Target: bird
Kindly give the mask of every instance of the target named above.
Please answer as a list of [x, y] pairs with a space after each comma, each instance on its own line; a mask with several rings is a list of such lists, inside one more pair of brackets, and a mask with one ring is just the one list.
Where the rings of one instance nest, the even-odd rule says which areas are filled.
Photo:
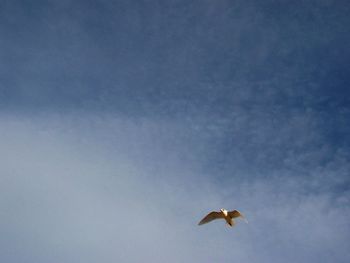
[[204, 217], [198, 224], [198, 225], [202, 225], [210, 222], [216, 219], [225, 219], [226, 223], [230, 226], [233, 227], [235, 224], [233, 218], [242, 218], [247, 224], [248, 222], [243, 215], [243, 214], [238, 211], [239, 210], [227, 211], [227, 210], [222, 208], [221, 210], [220, 208], [220, 212], [214, 211], [211, 212]]

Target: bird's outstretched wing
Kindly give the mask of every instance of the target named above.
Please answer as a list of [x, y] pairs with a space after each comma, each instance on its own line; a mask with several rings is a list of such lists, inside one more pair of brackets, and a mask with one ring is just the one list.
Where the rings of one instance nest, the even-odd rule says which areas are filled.
[[231, 211], [229, 211], [228, 214], [231, 218], [236, 218], [242, 216], [242, 215], [239, 211], [235, 210]]
[[221, 218], [224, 218], [223, 214], [220, 212], [212, 211], [214, 212], [211, 212], [202, 219], [198, 224], [198, 225], [202, 225], [203, 224], [208, 223], [213, 220]]

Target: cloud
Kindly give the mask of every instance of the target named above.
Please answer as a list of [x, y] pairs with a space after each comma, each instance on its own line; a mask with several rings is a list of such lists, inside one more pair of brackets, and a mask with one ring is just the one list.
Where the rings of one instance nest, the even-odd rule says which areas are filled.
[[[195, 148], [188, 137], [180, 135], [188, 129], [181, 122], [170, 125], [149, 120], [135, 121], [100, 115], [62, 117], [52, 115], [48, 117], [27, 118], [10, 116], [1, 116], [1, 143], [1, 234], [0, 242], [3, 248], [2, 260], [9, 262], [74, 262], [78, 261], [93, 262], [136, 262], [141, 261], [164, 262], [211, 262], [215, 259], [224, 262], [240, 261], [269, 262], [273, 259], [285, 262], [329, 261], [346, 262], [349, 256], [346, 247], [349, 236], [349, 192], [335, 195], [328, 187], [323, 188], [318, 184], [327, 183], [331, 185], [340, 170], [330, 171], [335, 167], [346, 169], [340, 158], [321, 170], [323, 177], [296, 177], [292, 174], [267, 178], [253, 177], [236, 177], [219, 184], [209, 176], [200, 174], [200, 163], [179, 158], [179, 154]], [[195, 224], [210, 210], [222, 207], [241, 209], [251, 222], [247, 225], [240, 221], [234, 229], [228, 229], [222, 221], [199, 227]], [[178, 134], [180, 138], [174, 143], [168, 142]], [[321, 189], [318, 193], [307, 190]]]

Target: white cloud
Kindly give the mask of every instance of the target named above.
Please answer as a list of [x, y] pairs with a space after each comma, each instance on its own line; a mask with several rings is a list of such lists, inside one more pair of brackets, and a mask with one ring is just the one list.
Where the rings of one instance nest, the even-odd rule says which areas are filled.
[[[241, 176], [223, 185], [214, 182], [212, 178], [199, 174], [201, 163], [178, 157], [193, 149], [192, 154], [198, 154], [192, 140], [185, 134], [188, 129], [179, 122], [165, 123], [146, 120], [138, 122], [114, 118], [110, 116], [81, 116], [61, 117], [57, 115], [30, 119], [2, 116], [0, 128], [1, 143], [0, 188], [1, 234], [0, 241], [3, 251], [1, 257], [3, 262], [117, 262], [212, 262], [216, 260], [223, 262], [269, 262], [273, 261], [290, 262], [328, 261], [345, 262], [349, 257], [346, 247], [349, 239], [349, 193], [345, 193], [334, 198], [328, 188], [323, 192], [305, 192], [315, 184], [320, 184], [318, 177], [313, 177], [314, 182], [307, 182], [308, 178], [289, 176], [280, 177], [274, 176], [263, 179]], [[247, 225], [240, 221], [234, 229], [227, 228], [223, 222], [215, 222], [198, 228], [197, 223], [208, 210], [222, 207], [241, 209], [251, 222]], [[328, 183], [330, 169], [326, 167], [322, 170]], [[335, 159], [333, 167], [343, 162]]]

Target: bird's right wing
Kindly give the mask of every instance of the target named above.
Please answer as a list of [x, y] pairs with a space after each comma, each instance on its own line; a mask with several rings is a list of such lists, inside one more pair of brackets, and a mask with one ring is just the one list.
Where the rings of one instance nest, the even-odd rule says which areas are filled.
[[198, 224], [198, 225], [202, 225], [203, 224], [208, 223], [213, 220], [221, 218], [224, 218], [223, 214], [220, 212], [212, 211], [214, 212], [211, 212], [202, 219]]

